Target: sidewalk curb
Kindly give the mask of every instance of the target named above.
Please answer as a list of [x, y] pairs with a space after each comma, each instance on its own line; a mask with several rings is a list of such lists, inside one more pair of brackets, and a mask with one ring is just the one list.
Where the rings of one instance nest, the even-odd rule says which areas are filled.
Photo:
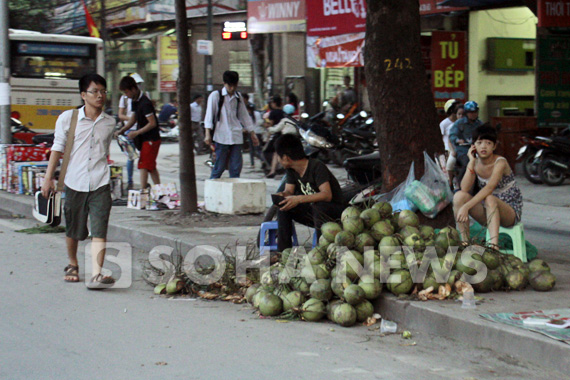
[[[427, 333], [451, 339], [480, 348], [490, 349], [497, 353], [510, 355], [522, 361], [530, 362], [565, 373], [570, 372], [570, 345], [555, 340], [541, 335], [541, 334], [486, 320], [479, 316], [479, 312], [467, 310], [465, 311], [466, 319], [448, 315], [445, 309], [436, 310], [440, 305], [436, 302], [405, 301], [397, 300], [395, 296], [385, 294], [373, 305], [383, 318], [397, 322], [409, 330]], [[473, 314], [477, 315], [478, 320], [473, 320]], [[461, 307], [458, 302], [457, 308]]]
[[[510, 355], [522, 361], [530, 362], [565, 373], [570, 372], [570, 345], [545, 337], [537, 333], [482, 319], [477, 311], [465, 311], [465, 319], [447, 314], [441, 304], [435, 301], [427, 302], [397, 300], [394, 296], [385, 293], [374, 304], [375, 308], [384, 318], [394, 321], [410, 330], [443, 337], [470, 344], [475, 347], [490, 349], [500, 354]], [[108, 240], [128, 243], [135, 248], [148, 251], [157, 246], [162, 245], [181, 249], [181, 253], [189, 251], [194, 245], [165, 235], [141, 231], [115, 223], [109, 223]], [[12, 194], [0, 190], [0, 210], [31, 217], [31, 212], [33, 205], [33, 197]], [[567, 233], [565, 231], [553, 229], [549, 231]], [[545, 229], [537, 226], [539, 230]], [[475, 320], [472, 314], [476, 314]]]

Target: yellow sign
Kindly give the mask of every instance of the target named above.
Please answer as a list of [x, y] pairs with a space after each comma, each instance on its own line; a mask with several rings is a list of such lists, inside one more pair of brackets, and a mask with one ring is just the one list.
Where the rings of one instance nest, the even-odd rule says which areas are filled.
[[160, 89], [161, 92], [176, 92], [176, 84], [179, 72], [178, 57], [178, 48], [176, 36], [160, 36], [159, 53], [159, 67]]
[[[54, 130], [56, 121], [59, 115], [66, 110], [74, 108], [73, 106], [58, 106], [36, 105], [27, 105], [11, 104], [11, 112], [17, 111], [20, 115], [20, 122], [34, 130]], [[31, 122], [31, 126], [27, 124]]]

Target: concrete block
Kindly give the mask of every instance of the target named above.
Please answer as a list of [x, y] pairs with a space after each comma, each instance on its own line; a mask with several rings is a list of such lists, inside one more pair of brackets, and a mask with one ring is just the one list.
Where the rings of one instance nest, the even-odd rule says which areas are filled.
[[225, 214], [240, 214], [263, 213], [266, 208], [266, 186], [265, 182], [261, 180], [234, 178], [220, 178], [222, 179], [206, 180], [204, 190], [205, 206], [207, 211]]

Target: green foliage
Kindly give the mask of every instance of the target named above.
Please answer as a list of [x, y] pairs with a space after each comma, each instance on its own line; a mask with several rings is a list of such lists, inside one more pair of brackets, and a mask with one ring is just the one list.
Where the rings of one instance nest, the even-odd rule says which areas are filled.
[[50, 21], [52, 17], [54, 2], [53, 0], [9, 0], [9, 27], [15, 29], [22, 29], [42, 32], [46, 33], [49, 32], [50, 25]]

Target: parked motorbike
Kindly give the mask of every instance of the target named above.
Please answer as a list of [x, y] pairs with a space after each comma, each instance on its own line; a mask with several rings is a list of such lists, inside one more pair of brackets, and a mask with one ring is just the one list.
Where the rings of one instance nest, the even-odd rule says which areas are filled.
[[375, 182], [380, 180], [382, 175], [380, 161], [380, 153], [377, 151], [365, 155], [349, 158], [344, 161], [343, 166], [346, 169], [349, 179], [359, 184], [364, 185]]
[[540, 162], [539, 171], [540, 177], [543, 182], [550, 186], [557, 186], [562, 184], [566, 178], [570, 177], [570, 138], [561, 136], [557, 136], [550, 138], [544, 138], [544, 147], [535, 154], [535, 161]]
[[335, 148], [339, 147], [341, 142], [339, 137], [333, 134], [328, 124], [323, 120], [325, 113], [321, 112], [311, 117], [305, 114], [301, 116], [307, 122], [297, 122], [298, 130], [305, 143], [305, 154], [311, 158], [317, 158], [327, 164], [333, 156]]
[[540, 164], [540, 160], [535, 157], [537, 152], [541, 149], [546, 146], [546, 144], [543, 137], [529, 138], [531, 137], [523, 136], [520, 140], [524, 145], [518, 150], [517, 161], [520, 160], [522, 164], [523, 172], [526, 178], [532, 183], [537, 184], [541, 184], [542, 182], [539, 171]]
[[[15, 118], [11, 118], [11, 124], [12, 140], [14, 144], [25, 144], [36, 145], [43, 144], [47, 147], [51, 147], [53, 145], [54, 135], [53, 133], [47, 134], [42, 134], [34, 131], [29, 128], [25, 125], [19, 120]], [[33, 124], [28, 123], [29, 127]]]
[[365, 111], [361, 111], [360, 113], [351, 117], [341, 131], [341, 143], [337, 148], [334, 154], [334, 161], [337, 165], [342, 166], [345, 160], [349, 158], [368, 154], [374, 152], [378, 146], [376, 139], [376, 133], [373, 124], [373, 118], [369, 117]]

